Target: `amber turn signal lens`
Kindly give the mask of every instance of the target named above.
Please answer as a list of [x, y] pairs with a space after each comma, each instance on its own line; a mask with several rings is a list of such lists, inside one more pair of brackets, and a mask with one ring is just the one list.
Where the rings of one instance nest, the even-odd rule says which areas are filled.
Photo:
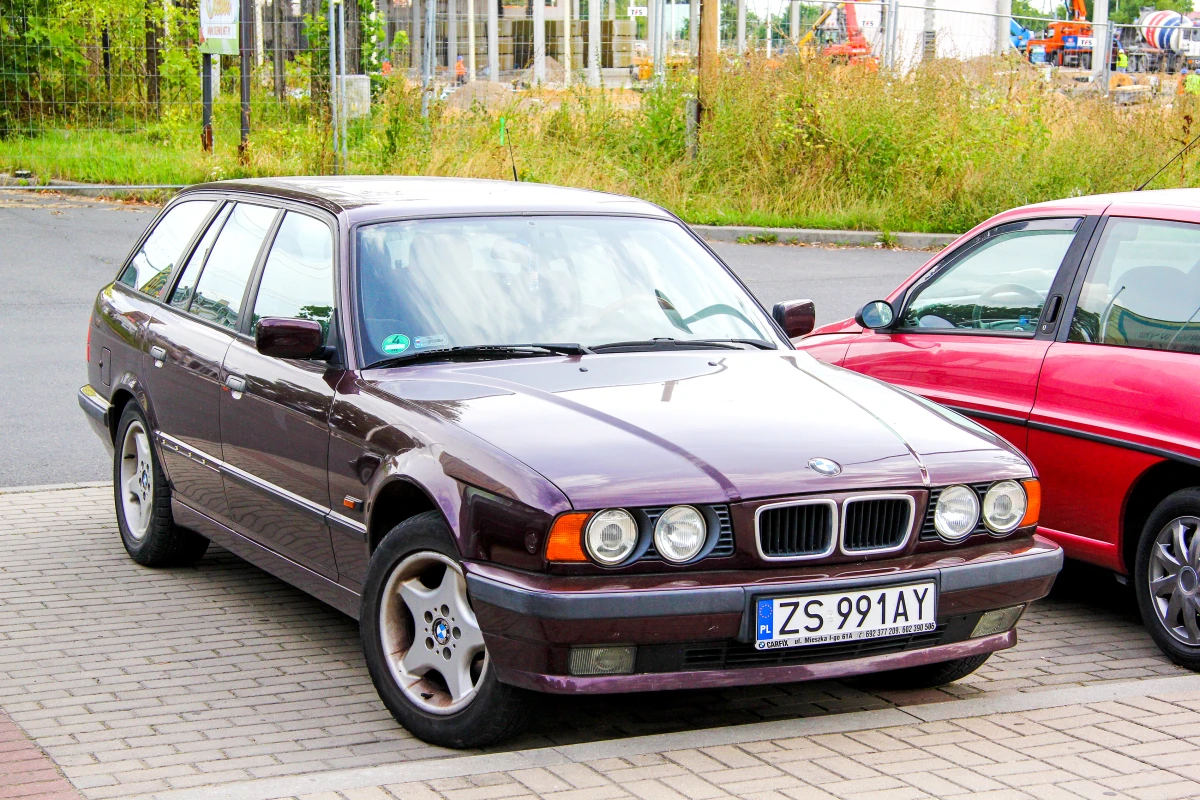
[[1026, 513], [1017, 527], [1024, 527], [1032, 525], [1036, 525], [1039, 519], [1041, 502], [1041, 492], [1040, 481], [1036, 479], [1030, 479], [1022, 482], [1027, 498], [1027, 506]]
[[581, 562], [589, 560], [583, 548], [582, 537], [584, 526], [591, 515], [587, 513], [568, 513], [562, 515], [554, 522], [549, 535], [546, 550], [547, 561], [558, 562]]

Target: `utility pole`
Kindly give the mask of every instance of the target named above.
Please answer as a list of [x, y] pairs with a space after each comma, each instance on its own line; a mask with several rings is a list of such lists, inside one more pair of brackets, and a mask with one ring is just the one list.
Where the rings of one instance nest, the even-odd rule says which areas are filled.
[[473, 82], [476, 80], [476, 47], [475, 26], [476, 24], [474, 0], [467, 0], [467, 19], [468, 41], [468, 81]]
[[700, 0], [689, 0], [689, 54], [691, 58], [696, 58], [699, 52]]
[[997, 0], [996, 5], [996, 29], [995, 33], [996, 41], [996, 56], [1003, 56], [1011, 45], [1010, 32], [1011, 24], [1012, 0]]
[[534, 80], [535, 84], [545, 83], [545, 59], [546, 55], [545, 38], [545, 0], [532, 0], [533, 14]]
[[736, 13], [736, 51], [738, 55], [744, 54], [746, 47], [746, 0], [737, 0]]
[[424, 40], [422, 65], [423, 78], [422, 117], [428, 117], [430, 100], [432, 99], [435, 63], [435, 22], [436, 0], [424, 0], [425, 15], [424, 30]]
[[571, 48], [571, 39], [573, 19], [573, 5], [571, 0], [562, 0], [563, 30], [563, 46], [562, 50], [564, 74], [563, 73], [564, 86], [569, 87], [571, 82], [573, 59]]
[[456, 76], [456, 64], [458, 53], [457, 26], [457, 7], [456, 0], [446, 0], [446, 7], [447, 17], [446, 21], [447, 53], [447, 64], [451, 76]]
[[1103, 91], [1107, 92], [1107, 74], [1112, 45], [1112, 38], [1108, 22], [1109, 0], [1094, 0], [1092, 28], [1093, 40], [1092, 61], [1091, 68], [1093, 83], [1101, 82]]
[[770, 0], [768, 0], [765, 10], [765, 27], [766, 31], [765, 54], [767, 59], [770, 59], [772, 54], [772, 22], [771, 15]]
[[715, 101], [719, 64], [719, 0], [698, 0], [700, 4], [699, 80], [699, 101], [697, 105], [697, 115], [701, 121], [711, 114]]
[[797, 41], [801, 35], [800, 24], [801, 15], [800, 12], [800, 6], [798, 0], [790, 0], [789, 7], [789, 37], [793, 43]]
[[601, 83], [601, 19], [603, 12], [603, 0], [588, 0], [588, 41], [587, 48], [588, 76], [589, 84], [594, 87], [599, 87]]
[[499, 0], [484, 0], [487, 4], [487, 27], [489, 80], [496, 82], [500, 81], [499, 70], [498, 35]]
[[886, 64], [888, 68], [894, 70], [897, 66], [896, 52], [899, 23], [899, 4], [898, 0], [889, 0], [888, 9], [887, 30], [886, 28], [887, 44], [886, 49], [887, 53]]

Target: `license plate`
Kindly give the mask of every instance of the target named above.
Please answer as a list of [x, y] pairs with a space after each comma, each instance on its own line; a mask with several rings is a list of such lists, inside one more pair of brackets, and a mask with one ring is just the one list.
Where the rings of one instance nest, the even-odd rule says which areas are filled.
[[898, 636], [936, 630], [936, 587], [933, 582], [891, 587], [883, 587], [810, 595], [758, 599], [756, 610], [756, 647], [760, 650]]

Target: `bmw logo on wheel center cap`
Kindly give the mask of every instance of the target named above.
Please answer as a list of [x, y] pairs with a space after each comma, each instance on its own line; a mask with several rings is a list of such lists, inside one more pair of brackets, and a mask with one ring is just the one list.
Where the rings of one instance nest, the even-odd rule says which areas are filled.
[[810, 459], [807, 463], [808, 467], [812, 469], [819, 474], [827, 476], [837, 476], [842, 470], [841, 466], [836, 462], [830, 459], [819, 457]]
[[443, 645], [447, 644], [451, 637], [450, 627], [444, 619], [439, 619], [435, 621], [433, 628], [433, 635], [438, 644]]

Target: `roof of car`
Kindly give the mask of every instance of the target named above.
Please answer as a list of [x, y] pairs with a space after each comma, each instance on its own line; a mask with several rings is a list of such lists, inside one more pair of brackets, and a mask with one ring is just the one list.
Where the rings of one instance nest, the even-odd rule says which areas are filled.
[[1033, 209], [1052, 209], [1062, 207], [1076, 209], [1081, 206], [1093, 206], [1099, 211], [1112, 204], [1170, 206], [1200, 209], [1200, 188], [1180, 188], [1101, 194], [1078, 197], [1072, 197], [1041, 203], [1025, 207]]
[[465, 214], [508, 213], [586, 213], [629, 214], [670, 217], [669, 213], [650, 203], [621, 195], [535, 183], [476, 179], [384, 176], [348, 176], [328, 177], [312, 176], [233, 180], [208, 183], [189, 187], [186, 192], [209, 190], [249, 192], [287, 198], [319, 205], [334, 213], [349, 212], [357, 219]]

